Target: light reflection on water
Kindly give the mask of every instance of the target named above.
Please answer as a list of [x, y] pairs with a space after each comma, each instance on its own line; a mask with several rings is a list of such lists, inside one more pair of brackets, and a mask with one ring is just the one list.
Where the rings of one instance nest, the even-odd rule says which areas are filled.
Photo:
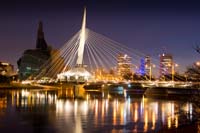
[[[53, 90], [36, 90], [15, 90], [1, 91], [2, 94], [0, 100], [0, 118], [5, 118], [0, 120], [0, 131], [13, 130], [8, 127], [15, 123], [15, 127], [19, 130], [25, 130], [29, 132], [35, 132], [35, 129], [40, 130], [43, 132], [69, 132], [73, 133], [90, 132], [101, 132], [105, 131], [112, 132], [117, 132], [119, 131], [124, 132], [128, 131], [135, 132], [141, 132], [158, 131], [162, 128], [176, 128], [180, 125], [193, 120], [193, 108], [192, 104], [188, 102], [184, 102], [168, 100], [161, 100], [142, 97], [138, 98], [130, 97], [126, 98], [118, 96], [116, 97], [109, 94], [109, 96], [105, 98], [93, 98], [94, 95], [98, 95], [93, 93], [87, 94], [79, 94], [81, 95], [85, 95], [85, 99], [73, 99], [73, 90], [69, 89]], [[106, 94], [100, 94], [101, 97]]]

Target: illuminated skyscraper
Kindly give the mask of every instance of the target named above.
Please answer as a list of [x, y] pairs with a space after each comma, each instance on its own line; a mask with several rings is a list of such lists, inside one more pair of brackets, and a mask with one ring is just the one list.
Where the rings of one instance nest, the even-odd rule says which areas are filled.
[[164, 54], [160, 55], [160, 76], [172, 74], [172, 68], [173, 62], [173, 58], [171, 54], [167, 54], [163, 53]]
[[146, 57], [145, 55], [145, 71], [146, 75], [150, 76], [151, 62], [151, 58], [148, 54]]
[[131, 73], [131, 57], [130, 57], [126, 54], [119, 54], [117, 58], [117, 64], [118, 62], [117, 66], [118, 76], [123, 76], [129, 73]]
[[140, 74], [138, 75], [144, 76], [146, 74], [145, 67], [145, 61], [143, 57], [140, 61], [140, 65], [138, 73]]

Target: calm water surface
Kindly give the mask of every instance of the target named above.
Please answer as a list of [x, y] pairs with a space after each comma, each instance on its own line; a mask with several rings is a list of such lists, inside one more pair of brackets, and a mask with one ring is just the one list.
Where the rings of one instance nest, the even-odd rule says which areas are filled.
[[182, 125], [189, 123], [196, 119], [194, 108], [192, 104], [186, 101], [174, 100], [167, 100], [148, 98], [141, 96], [125, 96], [122, 94], [113, 94], [97, 92], [90, 92], [89, 94], [85, 92], [79, 93], [85, 98], [81, 99], [73, 99], [73, 92], [71, 89], [43, 90], [30, 89], [30, 90], [22, 89], [24, 90], [0, 90], [0, 132], [26, 132], [33, 133], [31, 132], [62, 133], [70, 133], [93, 132], [154, 132], [159, 131], [164, 128], [177, 128]]

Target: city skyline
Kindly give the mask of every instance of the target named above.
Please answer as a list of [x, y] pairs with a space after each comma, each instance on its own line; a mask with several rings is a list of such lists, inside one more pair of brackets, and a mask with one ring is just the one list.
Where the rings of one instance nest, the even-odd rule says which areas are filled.
[[200, 18], [197, 18], [200, 14], [198, 7], [194, 2], [190, 4], [174, 2], [171, 6], [172, 2], [162, 4], [158, 2], [144, 4], [137, 2], [136, 3], [128, 1], [121, 5], [122, 2], [117, 2], [111, 1], [107, 3], [104, 0], [103, 2], [97, 1], [97, 3], [86, 1], [87, 2], [77, 1], [73, 2], [71, 1], [67, 2], [61, 1], [55, 3], [55, 1], [37, 3], [38, 1], [35, 2], [33, 1], [29, 4], [24, 1], [10, 3], [6, 2], [1, 5], [1, 24], [0, 41], [1, 45], [0, 58], [1, 61], [7, 61], [14, 65], [16, 70], [16, 62], [26, 49], [35, 48], [37, 31], [37, 24], [39, 20], [42, 20], [44, 24], [44, 28], [45, 38], [48, 44], [55, 48], [59, 48], [72, 36], [80, 29], [82, 11], [85, 4], [87, 6], [88, 14], [88, 18], [87, 27], [114, 40], [131, 48], [136, 49], [141, 52], [150, 55], [158, 60], [159, 60], [159, 55], [164, 51], [173, 55], [175, 61], [181, 66], [180, 70], [182, 70], [186, 67], [199, 59], [199, 56], [193, 48], [200, 40], [199, 36], [200, 30]]
[[1, 0], [0, 5], [0, 106], [1, 115], [0, 132], [14, 132], [18, 133], [27, 132], [55, 133], [64, 132], [70, 133], [95, 132], [194, 132], [200, 132], [200, 36], [200, 1], [192, 0], [99, 0]]

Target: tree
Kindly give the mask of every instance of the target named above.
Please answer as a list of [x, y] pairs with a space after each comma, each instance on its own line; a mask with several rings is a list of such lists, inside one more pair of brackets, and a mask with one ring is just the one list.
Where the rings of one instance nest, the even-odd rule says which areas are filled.
[[132, 80], [133, 78], [133, 74], [131, 73], [127, 73], [123, 75], [123, 79], [128, 80]]
[[[172, 79], [175, 81], [186, 81], [187, 80], [185, 76], [183, 75], [178, 74], [180, 73], [175, 73], [174, 75], [170, 74], [167, 74], [160, 77], [160, 80], [163, 81], [172, 81]], [[173, 76], [175, 77], [172, 77]]]
[[197, 63], [195, 63], [191, 66], [188, 67], [185, 73], [188, 78], [186, 79], [189, 81], [200, 81], [200, 65], [197, 61]]
[[200, 48], [197, 44], [195, 48], [194, 48], [196, 51], [197, 52], [200, 54]]

